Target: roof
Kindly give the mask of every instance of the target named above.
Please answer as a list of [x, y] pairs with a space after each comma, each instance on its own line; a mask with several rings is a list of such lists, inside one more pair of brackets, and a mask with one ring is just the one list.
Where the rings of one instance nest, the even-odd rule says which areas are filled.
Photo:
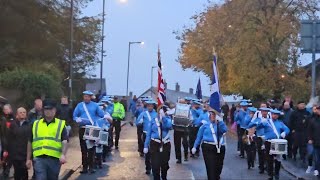
[[[197, 95], [186, 92], [179, 91], [168, 89], [165, 90], [166, 94], [167, 101], [173, 102], [177, 102], [178, 99], [181, 98], [187, 97], [196, 98], [196, 96]], [[157, 93], [157, 88], [155, 87], [153, 87], [148, 89], [138, 97], [147, 96], [151, 96], [151, 91], [152, 93], [152, 97], [155, 98]], [[204, 101], [210, 98], [206, 96], [203, 96]]]

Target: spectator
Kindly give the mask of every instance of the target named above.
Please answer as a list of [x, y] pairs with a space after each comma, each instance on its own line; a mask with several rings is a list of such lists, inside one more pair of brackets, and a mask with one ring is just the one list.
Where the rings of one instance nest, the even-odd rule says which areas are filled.
[[69, 105], [68, 98], [67, 96], [62, 96], [61, 99], [61, 103], [59, 107], [58, 106], [57, 114], [57, 118], [66, 121], [66, 127], [68, 134], [69, 136], [70, 134], [71, 128], [71, 124], [73, 121], [73, 114], [72, 110]]
[[296, 110], [292, 112], [289, 122], [289, 127], [292, 131], [293, 143], [293, 149], [292, 147], [293, 157], [296, 161], [296, 157], [298, 149], [299, 149], [300, 158], [304, 163], [305, 161], [306, 152], [307, 144], [307, 132], [308, 122], [308, 118], [311, 114], [306, 110], [304, 101], [299, 101]]
[[132, 114], [132, 121], [130, 121], [130, 125], [133, 126], [134, 117], [136, 116], [134, 116], [137, 108], [137, 98], [135, 94], [133, 97], [134, 98], [130, 100], [130, 103], [129, 110]]
[[230, 111], [230, 114], [231, 124], [235, 123], [234, 122], [234, 114], [236, 110], [236, 107], [233, 103]]
[[126, 113], [128, 111], [127, 106], [127, 100], [125, 96], [123, 96], [121, 100], [120, 101], [120, 102], [123, 106]]
[[221, 108], [224, 115], [223, 116], [223, 120], [226, 124], [227, 125], [228, 125], [228, 121], [229, 107], [227, 103], [225, 103]]
[[3, 115], [1, 118], [1, 133], [2, 131], [1, 139], [2, 147], [1, 158], [4, 163], [3, 166], [3, 174], [6, 179], [9, 175], [12, 164], [8, 156], [8, 152], [6, 151], [7, 147], [7, 140], [6, 138], [8, 133], [8, 129], [9, 129], [14, 119], [13, 113], [11, 105], [7, 104], [3, 106]]
[[[283, 113], [284, 113], [283, 117], [283, 121], [285, 125], [289, 127], [289, 122], [291, 115], [293, 111], [294, 110], [290, 107], [290, 103], [289, 102], [285, 102], [283, 106]], [[288, 142], [288, 154], [287, 154], [290, 159], [292, 158], [292, 133], [291, 131], [287, 137], [286, 135], [286, 139]], [[285, 155], [284, 157], [286, 158]]]
[[34, 108], [30, 110], [30, 112], [28, 114], [28, 120], [29, 120], [32, 125], [34, 121], [37, 120], [41, 119], [43, 117], [42, 108], [43, 104], [42, 106], [42, 100], [40, 99], [36, 99], [34, 102]]
[[320, 106], [318, 106], [316, 112], [315, 110], [316, 115], [311, 118], [309, 123], [308, 130], [308, 144], [314, 145], [313, 146], [314, 150], [315, 162], [315, 166], [314, 175], [317, 176], [319, 175], [320, 165], [320, 130], [319, 132], [320, 126]]
[[12, 162], [14, 169], [14, 179], [17, 180], [24, 180], [28, 179], [28, 173], [26, 165], [26, 163], [27, 151], [26, 153], [27, 147], [28, 139], [30, 135], [31, 127], [29, 123], [30, 122], [26, 120], [27, 114], [26, 109], [25, 109], [21, 107], [17, 109], [16, 120], [12, 122], [7, 134], [6, 138], [8, 143], [6, 147], [5, 151], [7, 151], [10, 157], [10, 161]]

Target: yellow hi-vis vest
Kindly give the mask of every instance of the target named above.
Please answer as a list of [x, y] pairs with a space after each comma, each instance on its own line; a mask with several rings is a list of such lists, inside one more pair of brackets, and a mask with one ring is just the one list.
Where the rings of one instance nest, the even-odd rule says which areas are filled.
[[65, 122], [66, 121], [55, 118], [55, 121], [50, 123], [48, 126], [44, 119], [36, 120], [33, 125], [32, 130], [33, 137], [32, 144], [33, 157], [37, 157], [43, 155], [52, 156], [50, 157], [60, 158], [62, 153], [62, 145], [61, 136], [63, 129], [65, 126]]

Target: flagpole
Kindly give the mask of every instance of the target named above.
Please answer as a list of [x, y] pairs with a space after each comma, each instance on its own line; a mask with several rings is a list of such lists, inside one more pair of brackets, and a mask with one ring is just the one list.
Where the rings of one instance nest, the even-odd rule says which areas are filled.
[[[217, 72], [216, 72], [218, 76], [217, 80], [220, 88], [220, 80], [219, 76], [220, 78], [218, 67], [218, 58], [214, 45], [213, 47], [213, 55], [216, 59], [216, 64], [215, 64]], [[222, 95], [219, 87], [219, 92], [220, 96], [219, 101], [220, 99], [220, 107], [222, 104], [223, 100]], [[213, 63], [215, 63], [214, 61]]]

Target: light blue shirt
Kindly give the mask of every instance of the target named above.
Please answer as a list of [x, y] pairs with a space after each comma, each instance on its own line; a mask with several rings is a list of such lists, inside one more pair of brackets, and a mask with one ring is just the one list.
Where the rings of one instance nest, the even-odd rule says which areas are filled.
[[216, 135], [217, 134], [218, 134], [217, 141], [221, 142], [220, 141], [221, 137], [222, 139], [222, 140], [221, 145], [225, 145], [225, 143], [224, 138], [222, 138], [224, 133], [225, 133], [228, 131], [227, 127], [223, 121], [219, 121], [219, 132], [217, 132], [217, 124], [212, 122], [202, 125], [199, 130], [197, 136], [197, 138], [194, 144], [194, 148], [198, 147], [203, 141], [213, 143], [217, 143], [214, 139], [210, 126], [210, 124], [212, 124]]
[[209, 116], [209, 112], [207, 111], [203, 111], [203, 112], [199, 117], [199, 119], [198, 117], [195, 123], [195, 125], [201, 127], [199, 126], [203, 125], [202, 121], [205, 121], [206, 123], [210, 123]]
[[87, 108], [88, 112], [92, 119], [93, 123], [94, 123], [99, 119], [104, 117], [104, 113], [100, 107], [99, 107], [97, 103], [91, 101], [88, 103], [86, 103], [82, 102], [77, 105], [74, 111], [73, 115], [73, 119], [75, 120], [80, 117], [83, 120], [79, 123], [78, 123], [80, 127], [87, 125], [91, 125], [91, 123], [88, 116], [87, 115], [85, 109], [84, 111], [83, 103], [84, 103]]
[[242, 109], [241, 108], [237, 114], [236, 115], [235, 120], [239, 126], [243, 120], [244, 122], [245, 117], [249, 114], [247, 109], [247, 111], [245, 111]]
[[[278, 139], [278, 138], [272, 127], [271, 123], [269, 121], [267, 122], [263, 122], [262, 125], [265, 129], [265, 140]], [[273, 120], [273, 122], [279, 136], [279, 139], [281, 139], [281, 133], [285, 132], [286, 136], [290, 133], [290, 130], [282, 121], [278, 120]]]
[[[141, 126], [142, 124], [143, 128], [143, 132], [146, 133], [147, 133], [149, 125], [153, 119], [154, 120], [157, 117], [158, 113], [153, 109], [150, 113], [150, 111], [146, 111], [142, 112], [136, 120], [135, 124], [137, 125], [135, 126]], [[151, 118], [150, 120], [147, 114], [147, 112], [149, 112], [150, 118]]]
[[198, 123], [199, 124], [198, 120], [200, 119], [198, 119], [201, 114], [203, 114], [203, 112], [202, 108], [197, 108], [199, 109], [192, 109], [190, 110], [192, 115], [193, 121], [192, 120], [192, 125], [196, 125], [196, 127]]
[[[157, 124], [156, 123], [155, 119], [153, 119], [149, 125], [147, 132], [146, 139], [144, 144], [144, 148], [148, 148], [150, 144], [151, 139], [156, 139], [160, 140], [160, 138]], [[169, 140], [171, 138], [168, 136], [169, 132], [172, 128], [172, 121], [170, 117], [167, 116], [162, 118], [162, 136], [163, 140], [168, 140], [163, 138], [168, 137]]]

